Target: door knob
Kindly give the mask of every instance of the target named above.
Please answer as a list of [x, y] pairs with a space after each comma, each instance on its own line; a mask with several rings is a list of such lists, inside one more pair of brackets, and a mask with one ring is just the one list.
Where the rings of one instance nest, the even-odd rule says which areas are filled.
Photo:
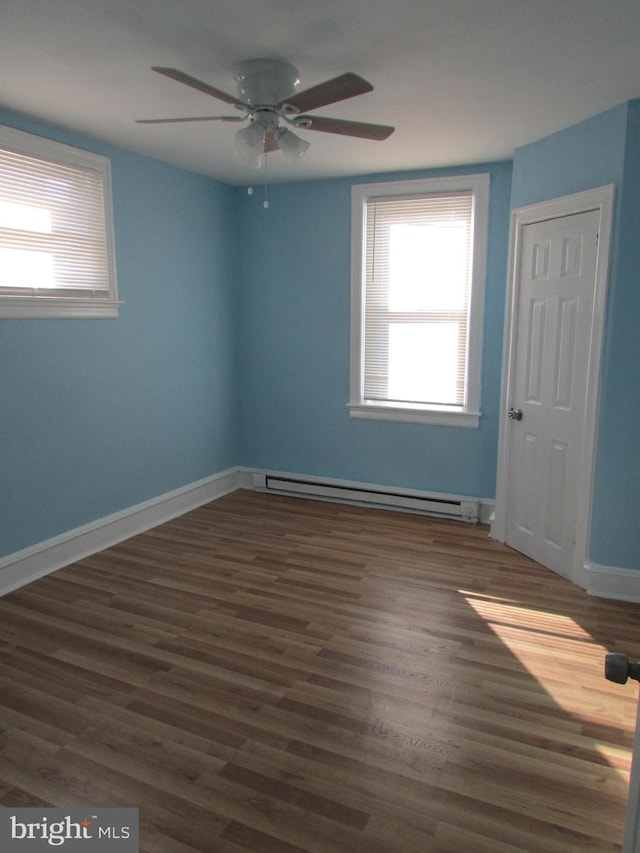
[[608, 653], [605, 658], [605, 675], [606, 679], [616, 683], [625, 684], [629, 678], [640, 681], [640, 662], [634, 663], [630, 663], [628, 655], [620, 653]]
[[521, 421], [523, 417], [523, 412], [519, 409], [510, 408], [508, 414], [508, 418], [512, 420]]

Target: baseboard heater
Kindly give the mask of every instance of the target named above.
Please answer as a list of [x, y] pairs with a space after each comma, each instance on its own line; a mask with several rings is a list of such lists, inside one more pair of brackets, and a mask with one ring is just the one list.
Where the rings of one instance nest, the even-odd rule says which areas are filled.
[[269, 475], [254, 475], [254, 485], [258, 490], [298, 496], [307, 498], [357, 504], [362, 506], [375, 505], [380, 508], [400, 510], [448, 518], [453, 518], [475, 523], [479, 518], [479, 501], [467, 500], [403, 492], [398, 490], [388, 491], [366, 487], [323, 483], [317, 481]]

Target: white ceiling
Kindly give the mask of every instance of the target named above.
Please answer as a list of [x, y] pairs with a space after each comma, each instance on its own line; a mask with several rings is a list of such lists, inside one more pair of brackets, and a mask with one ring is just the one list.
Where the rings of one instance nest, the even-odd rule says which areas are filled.
[[515, 148], [640, 95], [640, 0], [2, 0], [0, 7], [0, 104], [233, 184], [250, 184], [258, 177], [235, 161], [232, 150], [234, 124], [137, 125], [135, 118], [220, 114], [230, 111], [223, 103], [150, 71], [152, 65], [173, 66], [235, 96], [232, 68], [240, 60], [266, 57], [290, 61], [300, 70], [301, 91], [347, 71], [355, 72], [372, 82], [376, 91], [323, 109], [316, 114], [393, 125], [397, 131], [384, 143], [298, 130], [312, 145], [306, 156], [290, 167], [277, 151], [268, 157], [269, 181], [295, 180], [425, 168], [510, 158]]

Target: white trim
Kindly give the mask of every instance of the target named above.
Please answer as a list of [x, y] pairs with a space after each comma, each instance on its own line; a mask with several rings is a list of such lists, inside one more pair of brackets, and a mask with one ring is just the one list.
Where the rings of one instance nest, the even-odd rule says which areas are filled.
[[107, 157], [54, 140], [14, 128], [10, 126], [0, 125], [0, 143], [2, 148], [37, 158], [73, 165], [75, 164], [90, 168], [96, 168], [96, 164], [102, 162], [103, 166], [110, 162]]
[[25, 296], [4, 296], [0, 295], [0, 318], [5, 319], [76, 318], [117, 318], [122, 301], [105, 298], [74, 298], [66, 296], [59, 297]]
[[[490, 173], [475, 174], [353, 185], [351, 189], [352, 208], [351, 219], [351, 312], [350, 353], [350, 396], [348, 406], [351, 417], [474, 428], [478, 426], [481, 399], [482, 345], [484, 318], [485, 288], [489, 219]], [[404, 406], [400, 404], [369, 404], [363, 400], [363, 309], [364, 231], [366, 203], [369, 198], [399, 196], [424, 193], [453, 192], [473, 190], [473, 227], [472, 284], [469, 318], [467, 372], [467, 396], [465, 409], [454, 413], [448, 407], [420, 406]]]
[[[263, 492], [267, 476], [301, 480], [310, 478], [306, 475], [260, 469], [234, 467], [84, 525], [0, 559], [0, 596], [8, 593], [70, 564], [107, 548], [241, 488]], [[490, 499], [430, 492], [414, 489], [404, 488], [396, 491], [407, 497], [430, 498], [437, 500], [457, 500], [479, 503], [480, 523], [488, 523], [495, 503]], [[313, 477], [315, 482], [340, 488], [350, 488], [383, 494], [390, 491], [389, 486], [323, 477]], [[412, 511], [401, 505], [396, 506], [376, 504], [379, 508]]]
[[232, 468], [102, 518], [0, 559], [0, 596], [67, 565], [104, 549], [216, 499], [239, 488], [252, 488], [251, 480], [239, 468]]
[[636, 720], [630, 777], [629, 782], [625, 823], [625, 829], [621, 853], [640, 853], [640, 702], [637, 702]]
[[506, 413], [509, 407], [514, 382], [513, 367], [515, 362], [516, 328], [518, 312], [518, 296], [516, 289], [523, 226], [550, 219], [595, 210], [599, 211], [599, 245], [598, 250], [585, 410], [584, 450], [579, 489], [580, 503], [578, 508], [574, 565], [571, 569], [571, 578], [581, 586], [585, 586], [584, 579], [590, 532], [591, 512], [599, 397], [599, 385], [612, 231], [615, 185], [612, 184], [513, 210], [511, 217], [510, 241], [503, 360], [495, 518], [492, 527], [491, 537], [504, 543], [506, 536], [506, 501], [510, 432], [506, 427]]
[[616, 567], [610, 567], [588, 562], [584, 565], [584, 587], [590, 595], [611, 599], [640, 603], [640, 570], [634, 570]]
[[57, 289], [55, 293], [18, 288], [0, 289], [0, 319], [63, 318], [112, 318], [118, 316], [118, 310], [122, 302], [118, 301], [111, 171], [111, 165], [108, 157], [0, 124], [0, 150], [9, 151], [49, 163], [59, 163], [80, 170], [90, 170], [100, 178], [104, 224], [104, 246], [108, 288], [94, 292], [85, 287], [75, 291], [72, 287]]
[[[262, 469], [234, 467], [90, 523], [0, 559], [0, 595], [6, 594], [65, 566], [105, 549], [239, 489], [265, 491], [266, 477], [300, 480], [311, 479], [306, 475]], [[585, 590], [591, 595], [640, 603], [640, 571], [588, 563], [584, 566]], [[489, 524], [496, 504], [490, 499], [447, 494], [407, 488], [395, 490], [407, 497], [468, 501], [479, 504], [479, 522]], [[358, 489], [383, 495], [390, 492], [389, 486], [341, 479], [313, 476], [313, 481], [330, 487]], [[377, 508], [411, 512], [407, 507], [376, 503]], [[335, 498], [323, 498], [332, 502], [349, 503]], [[296, 497], [305, 498], [304, 494], [297, 493]]]
[[478, 428], [481, 413], [460, 409], [444, 409], [417, 406], [413, 408], [396, 404], [347, 403], [351, 417], [363, 419], [380, 420], [387, 420], [410, 423], [425, 423], [433, 425]]

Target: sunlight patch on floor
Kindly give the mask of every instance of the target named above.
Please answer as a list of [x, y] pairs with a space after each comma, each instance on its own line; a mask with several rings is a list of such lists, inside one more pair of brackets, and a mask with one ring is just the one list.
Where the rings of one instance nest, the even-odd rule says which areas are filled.
[[[619, 685], [609, 683], [604, 676], [604, 660], [608, 650], [571, 617], [523, 606], [514, 600], [498, 598], [460, 590], [467, 603], [528, 673], [534, 678], [554, 705], [572, 717], [588, 726], [614, 726], [622, 732], [633, 733], [635, 726], [636, 691], [632, 696]], [[599, 743], [595, 739], [592, 745], [610, 767], [614, 768], [622, 779], [628, 782], [632, 751], [627, 746]], [[593, 680], [594, 667], [602, 674], [602, 690], [594, 690], [588, 686]], [[539, 697], [542, 709], [547, 697]]]

